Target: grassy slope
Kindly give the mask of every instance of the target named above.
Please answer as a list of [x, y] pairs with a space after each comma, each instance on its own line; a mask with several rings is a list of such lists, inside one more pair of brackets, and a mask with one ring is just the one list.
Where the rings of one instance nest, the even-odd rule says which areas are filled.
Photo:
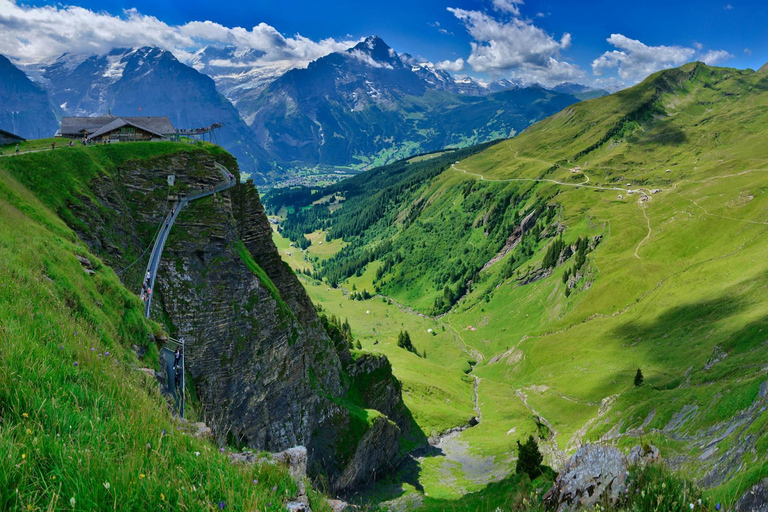
[[[574, 106], [521, 135], [467, 161], [460, 168], [488, 179], [543, 177], [566, 181], [571, 166], [580, 164], [592, 183], [663, 189], [647, 204], [631, 196], [619, 201], [617, 191], [564, 187], [557, 199], [564, 207], [566, 234], [589, 222], [593, 233], [603, 232], [608, 238], [589, 259], [596, 277], [591, 289], [565, 297], [559, 275], [528, 287], [503, 286], [487, 307], [489, 323], [465, 336], [466, 341], [491, 356], [513, 346], [524, 355], [520, 363], [486, 365], [476, 370], [479, 376], [527, 391], [529, 403], [554, 425], [559, 448], [574, 446], [577, 431], [596, 416], [602, 399], [617, 397], [610, 413], [587, 428], [586, 437], [594, 440], [618, 423], [620, 431], [639, 426], [655, 410], [647, 429], [662, 429], [685, 404], [696, 404], [701, 410], [682, 430], [688, 434], [728, 418], [751, 403], [762, 380], [761, 329], [768, 307], [763, 283], [766, 272], [764, 235], [768, 227], [764, 190], [768, 183], [768, 154], [759, 141], [765, 125], [768, 102], [764, 77], [746, 72], [692, 65], [651, 77], [643, 85], [611, 97]], [[611, 130], [654, 96], [667, 115], [655, 113], [656, 121], [640, 123], [579, 158], [572, 159]], [[766, 460], [748, 455], [742, 460], [754, 468], [744, 479], [724, 485], [726, 492], [745, 485], [766, 469]], [[480, 312], [471, 297], [448, 320], [453, 323], [476, 322]], [[717, 346], [730, 355], [711, 370], [704, 368]], [[643, 368], [647, 386], [634, 389], [632, 377], [637, 367]], [[677, 448], [665, 435], [650, 434], [656, 443]], [[570, 157], [568, 164], [552, 169], [557, 160]], [[754, 428], [763, 432], [762, 419]]]
[[[686, 404], [698, 406], [697, 412], [675, 434], [695, 435], [746, 408], [757, 397], [766, 361], [764, 347], [768, 300], [765, 290], [768, 213], [768, 149], [763, 142], [768, 121], [768, 78], [763, 74], [692, 64], [654, 75], [639, 86], [611, 96], [574, 105], [516, 137], [469, 158], [432, 181], [426, 194], [432, 202], [419, 215], [436, 223], [441, 210], [460, 204], [459, 186], [468, 179], [489, 190], [502, 184], [535, 187], [535, 194], [563, 207], [558, 220], [565, 227], [564, 240], [574, 242], [581, 235], [605, 237], [588, 259], [589, 289], [583, 279], [568, 298], [561, 277], [569, 263], [556, 269], [551, 277], [523, 286], [500, 275], [508, 256], [480, 276], [472, 292], [443, 319], [469, 347], [483, 355], [474, 373], [482, 379], [479, 389], [483, 423], [461, 434], [476, 453], [507, 454], [514, 439], [532, 429], [532, 412], [521, 399], [552, 425], [554, 449], [570, 451], [580, 439], [612, 439], [624, 445], [636, 442], [626, 431], [648, 421], [644, 435], [668, 453], [687, 455], [684, 465], [700, 478], [714, 460], [697, 461], [702, 448], [677, 441], [661, 431]], [[746, 469], [717, 488], [715, 494], [729, 500], [767, 471], [768, 420], [760, 417], [750, 428], [756, 439], [756, 451], [736, 458]], [[384, 288], [408, 305], [426, 307], [409, 279], [401, 279], [401, 289]], [[414, 358], [408, 369], [437, 383], [452, 376], [449, 365], [441, 372]], [[345, 303], [336, 313], [349, 316], [354, 331], [368, 331], [370, 318], [353, 314]], [[662, 189], [644, 204], [627, 189]], [[572, 184], [588, 179], [590, 188], [543, 182], [536, 184], [520, 179], [546, 179]], [[642, 367], [647, 384], [636, 389], [631, 382], [637, 367]], [[456, 347], [449, 339], [428, 352], [440, 361], [439, 351]], [[544, 251], [540, 249], [523, 267], [537, 268]], [[409, 402], [416, 418], [432, 405]], [[395, 372], [406, 384], [416, 381], [395, 364]], [[721, 352], [728, 356], [710, 368], [705, 364]], [[719, 453], [727, 453], [733, 438], [720, 442]], [[585, 174], [573, 175], [568, 169], [580, 164]], [[400, 230], [395, 236], [407, 237], [414, 231]], [[489, 363], [493, 356], [504, 355], [502, 362]], [[310, 287], [314, 299], [320, 294]]]
[[[247, 468], [234, 465], [212, 445], [183, 434], [186, 428], [173, 419], [154, 382], [132, 368], [138, 363], [129, 348], [131, 344], [147, 345], [153, 325], [143, 319], [141, 301], [121, 285], [116, 275], [85, 248], [51, 208], [64, 209], [66, 194], [87, 190], [88, 172], [105, 172], [136, 148], [68, 148], [75, 163], [50, 152], [0, 159], [0, 451], [0, 508], [4, 510], [72, 509], [77, 510], [135, 509], [172, 510], [214, 510], [223, 501], [228, 509], [283, 509], [283, 499], [297, 490], [286, 472], [275, 468]], [[59, 186], [40, 188], [45, 205], [8, 171], [34, 185], [45, 168], [47, 181]], [[141, 147], [136, 156], [173, 151], [171, 147], [160, 144]], [[89, 276], [74, 255], [87, 257], [94, 263], [95, 275]], [[77, 164], [81, 158], [106, 165], [98, 169]]]

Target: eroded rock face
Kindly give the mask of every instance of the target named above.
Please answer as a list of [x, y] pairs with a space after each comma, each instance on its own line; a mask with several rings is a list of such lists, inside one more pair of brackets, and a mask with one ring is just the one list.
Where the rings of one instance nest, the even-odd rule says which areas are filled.
[[382, 474], [394, 467], [398, 459], [398, 440], [400, 436], [400, 430], [398, 426], [384, 416], [378, 416], [372, 426], [364, 435], [357, 445], [354, 454], [341, 475], [330, 482], [336, 491], [353, 488], [376, 479], [377, 473]]
[[362, 398], [368, 408], [375, 409], [384, 414], [398, 426], [403, 435], [407, 435], [411, 431], [412, 419], [402, 400], [402, 385], [392, 374], [391, 364], [385, 356], [380, 354], [364, 353], [349, 364], [348, 369], [349, 376], [353, 379]]
[[627, 469], [627, 459], [621, 451], [613, 447], [597, 445], [587, 445], [580, 448], [567, 463], [557, 478], [553, 487], [544, 498], [549, 507], [558, 511], [573, 510], [583, 507], [591, 507], [598, 503], [607, 501], [611, 504], [616, 504], [626, 491]]
[[[186, 369], [214, 437], [220, 442], [233, 440], [256, 449], [277, 452], [298, 445], [307, 446], [307, 466], [310, 474], [326, 473], [336, 490], [381, 473], [397, 455], [399, 428], [387, 420], [350, 433], [353, 423], [349, 409], [341, 405], [348, 390], [339, 354], [323, 329], [312, 304], [295, 274], [279, 257], [259, 195], [250, 182], [189, 204], [180, 214], [167, 240], [155, 285], [152, 318], [163, 323], [174, 337], [186, 339]], [[192, 150], [128, 162], [113, 174], [96, 177], [78, 204], [67, 206], [78, 222], [69, 222], [81, 238], [114, 269], [124, 269], [146, 249], [168, 208], [168, 174], [176, 175], [176, 190], [196, 190], [219, 183], [223, 177], [213, 164], [216, 159], [236, 173], [236, 162], [230, 156]], [[399, 387], [386, 360], [370, 359], [369, 371], [361, 367], [358, 376], [365, 376], [373, 405], [364, 404], [366, 408], [379, 407], [401, 425], [407, 425]], [[125, 284], [138, 292], [143, 271], [141, 262], [120, 274]], [[349, 469], [360, 443], [367, 458]], [[374, 380], [384, 376], [382, 384]]]
[[756, 484], [741, 497], [737, 503], [734, 510], [737, 512], [768, 512], [768, 478], [765, 478], [757, 484]]
[[619, 503], [627, 490], [628, 466], [633, 465], [646, 465], [658, 462], [661, 458], [658, 448], [652, 445], [634, 446], [626, 457], [618, 448], [601, 445], [585, 445], [578, 449], [561, 471], [552, 488], [544, 495], [544, 501], [549, 509], [555, 509], [560, 512], [579, 509], [583, 507], [590, 508], [597, 504], [608, 502], [611, 506]]

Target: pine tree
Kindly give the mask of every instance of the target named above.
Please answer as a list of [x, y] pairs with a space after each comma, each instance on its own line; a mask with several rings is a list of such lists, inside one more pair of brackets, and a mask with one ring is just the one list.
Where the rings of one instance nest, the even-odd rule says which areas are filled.
[[527, 440], [523, 445], [517, 440], [518, 450], [518, 459], [516, 463], [516, 474], [527, 473], [531, 479], [535, 478], [541, 474], [540, 466], [543, 461], [543, 457], [540, 452], [537, 443], [531, 434]]
[[638, 368], [636, 374], [634, 378], [634, 384], [637, 388], [638, 387], [642, 385], [644, 381], [644, 377], [640, 368]]

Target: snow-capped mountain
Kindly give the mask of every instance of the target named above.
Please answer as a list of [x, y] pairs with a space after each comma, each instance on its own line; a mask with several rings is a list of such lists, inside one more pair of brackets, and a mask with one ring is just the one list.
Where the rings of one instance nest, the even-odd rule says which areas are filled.
[[18, 68], [4, 56], [0, 55], [0, 129], [13, 133], [25, 138], [52, 137], [58, 128], [58, 122], [55, 114], [56, 110], [51, 103], [45, 89], [28, 78], [23, 71]]
[[245, 97], [258, 95], [269, 84], [292, 68], [291, 64], [281, 61], [269, 64], [257, 60], [264, 55], [261, 51], [233, 46], [206, 46], [193, 54], [185, 63], [212, 78], [216, 84], [218, 90], [237, 107], [238, 102]]
[[261, 156], [258, 143], [234, 106], [218, 92], [212, 78], [182, 63], [170, 52], [154, 47], [131, 48], [117, 48], [104, 55], [64, 55], [52, 63], [28, 68], [28, 72], [45, 86], [55, 105], [59, 106], [63, 115], [78, 116], [104, 115], [109, 112], [115, 115], [152, 116], [168, 115], [176, 128], [199, 128], [222, 122], [224, 126], [218, 133], [218, 142], [237, 157], [242, 170], [252, 173], [258, 182], [258, 172], [266, 172], [266, 159]]
[[[520, 88], [511, 83], [495, 83], [493, 87], [470, 78], [460, 81], [429, 64], [416, 62], [408, 55], [401, 56], [380, 38], [371, 36], [347, 51], [330, 54], [309, 64], [308, 68], [291, 70], [270, 84], [254, 99], [240, 100], [237, 106], [254, 131], [261, 146], [280, 163], [287, 167], [326, 165], [373, 165], [419, 152], [428, 151], [451, 145], [465, 145], [509, 136], [578, 100], [573, 96], [546, 90], [540, 87]], [[504, 89], [496, 94], [490, 91]]]

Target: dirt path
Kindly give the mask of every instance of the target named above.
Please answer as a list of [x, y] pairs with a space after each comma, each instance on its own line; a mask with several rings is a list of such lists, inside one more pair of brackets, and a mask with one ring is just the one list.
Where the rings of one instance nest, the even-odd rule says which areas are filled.
[[495, 182], [528, 182], [551, 183], [563, 186], [582, 188], [627, 192], [631, 189], [627, 189], [619, 187], [608, 187], [593, 185], [587, 185], [589, 178], [586, 173], [582, 173], [587, 178], [586, 181], [579, 183], [567, 183], [551, 179], [518, 178], [498, 179], [486, 179], [483, 175], [467, 171], [459, 168], [452, 164], [451, 168], [464, 174], [477, 177], [482, 181]]
[[647, 222], [648, 232], [646, 236], [640, 241], [636, 247], [634, 252], [634, 256], [638, 259], [643, 259], [639, 256], [638, 251], [644, 242], [645, 242], [649, 239], [652, 233], [651, 223], [646, 211], [646, 207], [642, 206], [641, 207], [642, 212]]

